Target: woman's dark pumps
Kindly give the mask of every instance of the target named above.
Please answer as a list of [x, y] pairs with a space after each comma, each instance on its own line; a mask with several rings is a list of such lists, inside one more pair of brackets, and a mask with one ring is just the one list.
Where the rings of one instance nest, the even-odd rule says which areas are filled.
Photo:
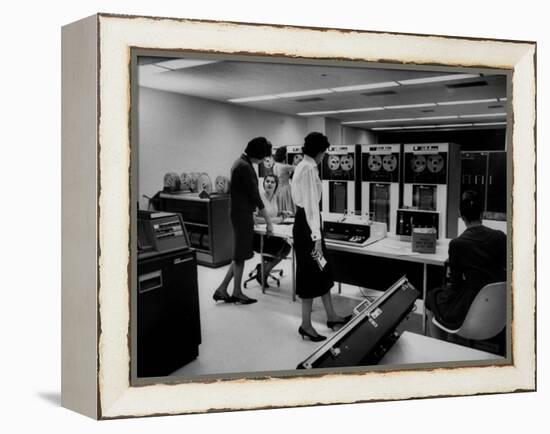
[[352, 315], [348, 315], [341, 320], [333, 321], [327, 321], [327, 327], [333, 330], [338, 325], [344, 325], [350, 321], [352, 317]]
[[213, 297], [214, 301], [223, 301], [226, 303], [233, 303], [232, 297], [227, 294], [228, 295], [223, 295], [219, 294], [216, 290], [216, 292], [214, 292]]
[[257, 302], [257, 300], [252, 298], [246, 297], [239, 297], [234, 296], [230, 297], [233, 303], [244, 305], [252, 304]]
[[325, 340], [326, 338], [326, 336], [318, 335], [313, 335], [309, 333], [300, 326], [298, 330], [298, 331], [302, 338], [303, 340], [306, 336], [307, 337], [312, 341], [315, 342], [319, 342]]

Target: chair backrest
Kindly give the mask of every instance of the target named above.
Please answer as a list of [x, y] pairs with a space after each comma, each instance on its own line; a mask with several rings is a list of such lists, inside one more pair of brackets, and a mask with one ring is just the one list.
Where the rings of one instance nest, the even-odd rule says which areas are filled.
[[457, 334], [467, 339], [480, 340], [490, 339], [502, 331], [506, 324], [506, 282], [499, 282], [486, 285], [480, 291], [472, 303], [463, 323]]

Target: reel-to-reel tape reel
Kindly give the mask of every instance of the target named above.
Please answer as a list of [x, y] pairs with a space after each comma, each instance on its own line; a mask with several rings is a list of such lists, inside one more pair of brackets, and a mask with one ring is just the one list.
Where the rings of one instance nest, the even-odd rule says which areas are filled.
[[410, 161], [411, 168], [414, 173], [423, 173], [426, 169], [431, 173], [436, 174], [441, 172], [445, 166], [445, 161], [442, 155], [438, 154], [434, 154], [430, 155], [413, 155]]

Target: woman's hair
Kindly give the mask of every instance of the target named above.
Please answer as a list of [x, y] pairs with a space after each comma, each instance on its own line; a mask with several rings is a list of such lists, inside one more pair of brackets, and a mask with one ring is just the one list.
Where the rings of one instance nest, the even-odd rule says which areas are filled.
[[472, 190], [468, 190], [462, 194], [460, 205], [460, 213], [462, 217], [465, 221], [470, 222], [481, 220], [482, 214], [482, 203], [480, 194], [476, 191]]
[[277, 190], [279, 185], [279, 180], [277, 176], [273, 174], [269, 174], [265, 176], [263, 181], [264, 191], [265, 189], [265, 182], [267, 179], [268, 178], [273, 178], [275, 181], [275, 185], [274, 194]]
[[280, 146], [282, 147], [277, 148], [274, 155], [274, 160], [277, 162], [281, 163], [286, 161], [287, 150], [285, 146]]
[[313, 158], [322, 152], [326, 151], [330, 145], [330, 144], [326, 136], [319, 132], [312, 132], [307, 135], [304, 140], [304, 144], [302, 149], [304, 154], [309, 156]]
[[271, 143], [264, 137], [256, 137], [249, 141], [246, 147], [245, 152], [248, 156], [248, 157], [260, 160], [270, 155], [271, 155]]

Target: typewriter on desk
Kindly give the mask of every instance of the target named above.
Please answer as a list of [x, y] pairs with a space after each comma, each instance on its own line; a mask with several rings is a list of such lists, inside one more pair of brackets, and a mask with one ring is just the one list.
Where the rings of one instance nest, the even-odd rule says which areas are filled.
[[352, 246], [363, 247], [385, 238], [387, 233], [387, 228], [385, 223], [375, 222], [368, 222], [357, 216], [345, 216], [337, 220], [330, 219], [323, 222], [323, 230], [325, 238], [328, 242]]

